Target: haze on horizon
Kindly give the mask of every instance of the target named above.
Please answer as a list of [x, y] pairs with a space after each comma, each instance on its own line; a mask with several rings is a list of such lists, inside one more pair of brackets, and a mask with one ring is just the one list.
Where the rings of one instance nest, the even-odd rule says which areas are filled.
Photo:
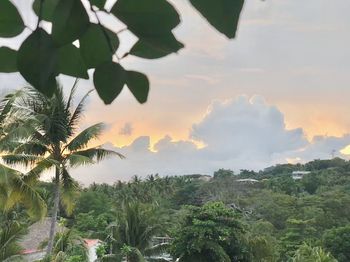
[[[90, 97], [83, 127], [101, 121], [107, 124], [106, 132], [100, 142], [125, 154], [126, 160], [107, 160], [96, 166], [74, 170], [75, 177], [87, 184], [94, 181], [112, 183], [118, 180], [125, 180], [136, 174], [143, 176], [154, 173], [166, 175], [200, 173], [209, 174], [220, 168], [241, 169], [260, 169], [277, 163], [304, 162], [317, 158], [328, 159], [333, 154], [347, 159], [350, 152], [350, 108], [348, 104], [350, 76], [350, 19], [348, 12], [350, 5], [349, 0], [310, 0], [306, 2], [270, 0], [266, 1], [254, 0], [246, 2], [236, 40], [229, 41], [215, 31], [183, 0], [173, 0], [173, 4], [184, 14], [182, 24], [174, 33], [187, 45], [178, 55], [172, 55], [157, 61], [148, 61], [131, 57], [124, 62], [125, 67], [147, 72], [151, 81], [151, 90], [148, 103], [140, 106], [126, 89], [111, 106], [105, 106], [95, 94]], [[16, 74], [0, 74], [1, 88], [8, 90], [24, 86], [25, 82]], [[83, 93], [93, 87], [89, 81], [80, 81], [79, 90]], [[60, 78], [66, 89], [71, 86], [73, 78]], [[28, 4], [28, 0], [14, 0], [16, 4], [24, 9]], [[123, 41], [127, 43], [135, 40], [125, 34]], [[30, 23], [32, 14], [26, 13], [23, 17]], [[0, 39], [0, 45], [9, 45], [4, 39]]]

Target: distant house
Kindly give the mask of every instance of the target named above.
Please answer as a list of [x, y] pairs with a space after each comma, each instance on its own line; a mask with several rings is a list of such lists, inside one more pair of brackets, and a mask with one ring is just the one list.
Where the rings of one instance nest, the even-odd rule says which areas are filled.
[[304, 175], [312, 173], [309, 171], [293, 171], [292, 173], [292, 177], [294, 180], [298, 180], [302, 179]]
[[252, 184], [260, 182], [258, 181], [260, 180], [252, 179], [239, 179], [235, 181], [243, 183], [248, 183]]
[[103, 242], [98, 239], [84, 239], [84, 241], [88, 250], [88, 252], [89, 262], [93, 262], [96, 261], [97, 257], [96, 252], [97, 249], [102, 243]]
[[209, 181], [212, 179], [212, 176], [208, 175], [202, 175], [197, 179], [208, 182]]
[[190, 175], [186, 175], [186, 177], [192, 180], [196, 180], [209, 181], [212, 179], [212, 176], [208, 175], [196, 174], [192, 174]]

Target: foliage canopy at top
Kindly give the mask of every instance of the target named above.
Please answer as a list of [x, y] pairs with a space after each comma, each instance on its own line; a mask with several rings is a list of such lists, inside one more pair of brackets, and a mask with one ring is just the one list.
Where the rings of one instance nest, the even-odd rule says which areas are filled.
[[[119, 95], [126, 84], [139, 103], [143, 103], [147, 101], [149, 89], [149, 80], [143, 73], [125, 70], [120, 63], [124, 57], [131, 55], [147, 59], [157, 59], [179, 51], [185, 46], [175, 38], [172, 30], [180, 24], [180, 17], [176, 9], [166, 0], [117, 0], [111, 8], [106, 9], [106, 0], [90, 0], [85, 4], [80, 0], [35, 0], [32, 7], [38, 18], [37, 26], [23, 42], [18, 51], [8, 47], [0, 47], [0, 71], [5, 73], [20, 72], [24, 79], [38, 90], [49, 96], [53, 94], [56, 84], [56, 77], [60, 74], [81, 78], [88, 79], [87, 69], [94, 69], [93, 80], [97, 92], [104, 103], [109, 104]], [[188, 0], [197, 11], [214, 27], [220, 32], [229, 38], [235, 37], [240, 14], [245, 0]], [[0, 5], [0, 37], [8, 38], [17, 36], [25, 30], [26, 26], [15, 5], [9, 0], [1, 0]], [[139, 39], [121, 58], [116, 55], [119, 45], [118, 32], [107, 29], [100, 19], [100, 15], [109, 15], [125, 24], [127, 30], [134, 34]], [[52, 26], [51, 33], [40, 27], [41, 21], [51, 22]], [[92, 22], [90, 17], [94, 17], [97, 23]], [[72, 45], [78, 40], [79, 45]]]

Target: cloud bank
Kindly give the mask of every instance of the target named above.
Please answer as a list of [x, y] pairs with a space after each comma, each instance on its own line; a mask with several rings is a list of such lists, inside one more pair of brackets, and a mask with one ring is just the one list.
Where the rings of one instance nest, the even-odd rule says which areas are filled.
[[[277, 107], [267, 104], [262, 96], [254, 96], [250, 99], [246, 96], [240, 96], [235, 99], [224, 101], [214, 101], [209, 107], [201, 121], [192, 125], [189, 135], [188, 140], [174, 141], [168, 134], [161, 139], [151, 147], [150, 136], [141, 136], [134, 140], [130, 145], [118, 148], [109, 143], [106, 146], [123, 154], [127, 157], [125, 160], [109, 159], [94, 167], [83, 168], [73, 171], [76, 178], [86, 184], [93, 182], [103, 182], [112, 183], [118, 180], [126, 180], [135, 175], [145, 176], [150, 174], [171, 175], [191, 174], [195, 173], [210, 174], [220, 168], [229, 168], [237, 171], [241, 169], [253, 169], [258, 170], [277, 163], [296, 162], [304, 162], [318, 158], [323, 159], [331, 157], [332, 153], [345, 157], [339, 152], [350, 144], [350, 134], [339, 137], [318, 136], [308, 141], [302, 128], [292, 129], [286, 128], [284, 115]], [[205, 145], [198, 148], [198, 144]]]

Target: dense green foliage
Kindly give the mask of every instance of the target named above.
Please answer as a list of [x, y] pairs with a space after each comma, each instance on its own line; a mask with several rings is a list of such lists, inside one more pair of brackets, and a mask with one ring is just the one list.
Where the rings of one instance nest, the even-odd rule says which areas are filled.
[[335, 262], [337, 261], [331, 254], [326, 252], [320, 247], [312, 247], [306, 244], [304, 244], [296, 251], [292, 259], [293, 262]]
[[[160, 224], [166, 225], [163, 231], [158, 232], [157, 236], [164, 236], [172, 238], [169, 251], [176, 257], [184, 256], [183, 261], [194, 261], [194, 257], [206, 261], [262, 261], [348, 261], [350, 214], [350, 162], [340, 159], [316, 160], [304, 165], [278, 165], [259, 172], [244, 170], [235, 176], [231, 170], [218, 170], [212, 179], [208, 180], [206, 176], [194, 175], [190, 176], [168, 177], [150, 176], [144, 180], [137, 177], [126, 183], [119, 182], [113, 185], [92, 185], [82, 193], [76, 212], [72, 218], [76, 226], [92, 223], [91, 227], [82, 229], [82, 234], [98, 235], [107, 239], [110, 234], [109, 228], [104, 226], [112, 220], [118, 221], [119, 213], [125, 214], [122, 208], [124, 202], [137, 201], [143, 205], [157, 205], [162, 214], [156, 216]], [[292, 178], [292, 171], [311, 171], [298, 180]], [[93, 210], [98, 202], [105, 202], [104, 207], [98, 206], [95, 210], [106, 210], [93, 216]], [[79, 206], [87, 205], [91, 199], [91, 209], [87, 208], [85, 213]], [[209, 245], [216, 245], [215, 252], [211, 252]], [[238, 181], [246, 178], [259, 180], [257, 182], [248, 180]], [[191, 257], [186, 260], [184, 253]]]
[[[77, 234], [85, 238], [99, 238], [106, 243], [99, 248], [99, 261], [120, 261], [124, 256], [130, 261], [142, 261], [156, 258], [155, 254], [169, 253], [186, 261], [242, 261], [349, 261], [350, 210], [350, 162], [338, 159], [331, 160], [318, 160], [302, 165], [280, 165], [258, 172], [244, 170], [239, 174], [235, 175], [227, 170], [218, 170], [213, 178], [199, 175], [171, 177], [162, 177], [151, 175], [145, 179], [134, 177], [130, 182], [118, 182], [113, 185], [101, 184], [93, 184], [82, 191], [72, 215], [60, 213], [67, 221], [67, 226], [74, 229]], [[39, 184], [39, 192], [49, 205], [52, 198], [49, 184]], [[304, 175], [302, 179], [294, 180], [291, 173], [297, 170], [308, 170], [312, 173]], [[160, 246], [154, 237], [163, 237], [167, 241]], [[25, 218], [25, 213], [19, 212], [20, 216]], [[78, 259], [78, 254], [69, 259]], [[310, 191], [310, 181], [314, 181], [312, 187]]]
[[[121, 60], [129, 55], [150, 59], [160, 58], [179, 51], [185, 46], [178, 41], [172, 31], [180, 24], [180, 16], [175, 8], [166, 0], [150, 0], [146, 1], [134, 0], [119, 0], [114, 2], [112, 8], [107, 8], [106, 0], [91, 0], [87, 1], [75, 0], [34, 0], [32, 8], [38, 19], [36, 28], [31, 28], [32, 33], [24, 40], [18, 51], [7, 47], [0, 47], [0, 71], [5, 73], [20, 72], [24, 79], [38, 90], [50, 96], [54, 94], [56, 83], [56, 77], [60, 74], [86, 79], [90, 78], [86, 70], [94, 68], [93, 81], [98, 94], [106, 104], [110, 104], [119, 94], [126, 84], [139, 103], [147, 102], [149, 83], [147, 76], [139, 72], [125, 70], [121, 64]], [[235, 38], [239, 18], [245, 0], [218, 0], [214, 1], [202, 0], [190, 0], [189, 3], [214, 27], [220, 32], [229, 38]], [[1, 0], [0, 5], [0, 37], [10, 38], [19, 35], [27, 27], [16, 7], [10, 0]], [[126, 53], [117, 55], [119, 44], [119, 34], [126, 30], [130, 31], [138, 40]], [[104, 19], [108, 15], [109, 21], [118, 20], [124, 24], [125, 28], [113, 31], [107, 28]], [[42, 21], [51, 23], [52, 29], [47, 31], [41, 27]], [[74, 41], [79, 41], [79, 45], [73, 45]], [[118, 27], [117, 23], [108, 27]]]
[[11, 257], [18, 255], [22, 248], [19, 246], [17, 242], [25, 232], [25, 227], [17, 221], [15, 220], [8, 220], [2, 223], [1, 222], [0, 237], [0, 260], [3, 261]]
[[244, 230], [238, 219], [237, 213], [232, 209], [227, 207], [221, 202], [210, 202], [201, 207], [189, 207], [183, 220], [175, 231], [171, 252], [174, 256], [180, 258], [180, 261], [186, 262], [197, 261], [209, 262], [212, 261], [246, 261], [245, 256], [248, 252], [242, 237]]
[[323, 243], [326, 248], [337, 257], [338, 261], [342, 262], [349, 261], [350, 259], [350, 224], [347, 225], [342, 227], [333, 228], [329, 230], [327, 230], [323, 236]]

